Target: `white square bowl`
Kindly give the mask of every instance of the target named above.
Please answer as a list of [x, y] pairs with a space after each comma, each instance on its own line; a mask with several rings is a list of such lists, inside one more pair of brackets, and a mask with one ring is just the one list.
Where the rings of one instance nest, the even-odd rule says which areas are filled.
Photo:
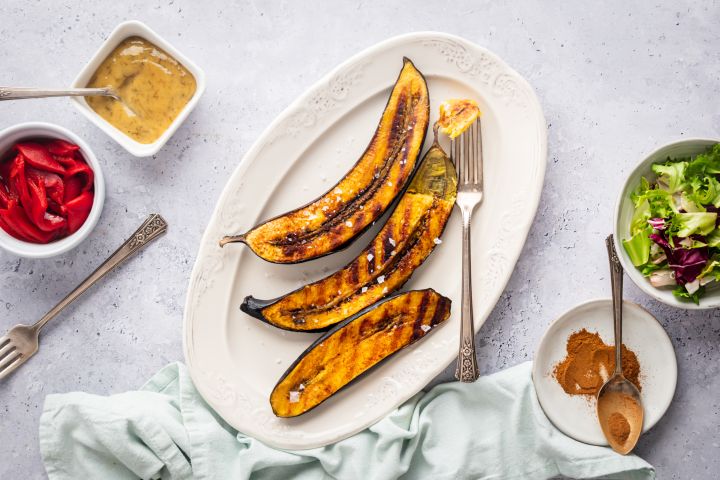
[[122, 41], [129, 37], [138, 36], [147, 40], [166, 52], [180, 63], [196, 78], [196, 91], [190, 100], [162, 135], [154, 143], [146, 144], [137, 142], [115, 127], [91, 109], [84, 97], [74, 97], [75, 104], [82, 114], [133, 155], [139, 157], [147, 157], [156, 154], [172, 136], [196, 105], [206, 86], [204, 73], [200, 68], [142, 22], [136, 21], [128, 21], [122, 23], [115, 28], [91, 59], [80, 72], [73, 82], [72, 86], [78, 88], [86, 87], [89, 81], [99, 66]]

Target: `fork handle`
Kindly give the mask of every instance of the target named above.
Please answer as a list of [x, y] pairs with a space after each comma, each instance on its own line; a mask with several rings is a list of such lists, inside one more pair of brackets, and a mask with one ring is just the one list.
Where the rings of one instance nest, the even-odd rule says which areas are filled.
[[99, 280], [131, 256], [142, 249], [152, 241], [166, 232], [168, 225], [166, 221], [158, 214], [151, 214], [132, 236], [125, 241], [114, 253], [79, 285], [37, 322], [31, 327], [38, 332], [42, 327]]
[[52, 97], [75, 96], [113, 96], [113, 92], [108, 88], [84, 88], [62, 89], [48, 89], [17, 87], [4, 87], [0, 86], [0, 101], [9, 100], [28, 99]]
[[463, 234], [462, 243], [462, 282], [461, 305], [461, 328], [459, 352], [455, 377], [462, 382], [471, 383], [478, 379], [479, 373], [476, 356], [472, 298], [471, 269], [471, 231], [470, 226], [472, 213], [472, 209], [462, 209]]

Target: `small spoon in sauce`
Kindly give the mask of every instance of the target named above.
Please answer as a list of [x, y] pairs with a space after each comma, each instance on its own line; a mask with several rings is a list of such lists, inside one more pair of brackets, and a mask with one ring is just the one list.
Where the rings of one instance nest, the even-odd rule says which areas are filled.
[[109, 87], [103, 88], [82, 88], [60, 89], [45, 89], [21, 87], [4, 87], [0, 86], [0, 101], [26, 99], [55, 97], [72, 96], [104, 96], [111, 97], [119, 101], [122, 101], [116, 91]]
[[45, 89], [26, 87], [4, 87], [0, 86], [0, 101], [28, 99], [71, 96], [99, 96], [110, 97], [123, 104], [127, 111], [136, 116], [136, 113], [123, 100], [115, 90], [109, 87], [97, 88], [81, 88], [59, 89]]
[[606, 243], [610, 265], [613, 307], [615, 344], [615, 369], [613, 374], [601, 388], [598, 393], [597, 400], [597, 410], [599, 422], [605, 436], [613, 450], [623, 455], [630, 453], [635, 446], [642, 431], [644, 413], [638, 388], [623, 375], [622, 366], [622, 340], [623, 270], [616, 253], [612, 234], [606, 238]]

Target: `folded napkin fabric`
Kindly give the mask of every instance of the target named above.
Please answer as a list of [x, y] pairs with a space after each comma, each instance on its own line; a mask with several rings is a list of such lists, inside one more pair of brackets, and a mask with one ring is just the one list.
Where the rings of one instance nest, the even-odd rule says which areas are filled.
[[51, 480], [114, 479], [300, 479], [542, 479], [562, 475], [573, 478], [654, 479], [656, 474], [651, 466], [636, 456], [619, 456], [609, 449], [579, 443], [558, 431], [547, 419], [539, 406], [531, 380], [531, 363], [525, 363], [483, 378], [473, 384], [449, 383], [436, 386], [426, 393], [421, 392], [378, 423], [349, 438], [326, 447], [300, 451], [284, 451], [271, 448], [232, 429], [199, 396], [184, 365], [177, 362], [164, 368], [139, 390], [105, 397], [82, 393], [47, 396], [40, 422], [40, 446], [47, 473]]

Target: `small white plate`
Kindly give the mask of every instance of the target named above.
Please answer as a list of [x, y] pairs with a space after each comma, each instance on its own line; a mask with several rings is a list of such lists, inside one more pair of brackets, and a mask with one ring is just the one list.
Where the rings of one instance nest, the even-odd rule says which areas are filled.
[[[588, 301], [573, 308], [552, 323], [542, 338], [535, 356], [533, 371], [533, 380], [539, 401], [545, 413], [555, 426], [568, 436], [585, 443], [597, 445], [608, 445], [597, 420], [595, 398], [582, 395], [567, 395], [552, 374], [555, 365], [565, 358], [567, 339], [571, 334], [584, 328], [591, 332], [598, 332], [606, 344], [614, 344], [612, 303], [610, 299]], [[641, 397], [644, 409], [643, 433], [655, 425], [666, 412], [673, 398], [677, 381], [677, 365], [675, 353], [671, 342], [663, 327], [648, 311], [633, 303], [625, 301], [623, 307], [623, 343], [637, 355], [640, 366]]]
[[162, 135], [154, 143], [146, 144], [137, 142], [108, 122], [91, 108], [83, 97], [73, 97], [75, 104], [80, 112], [135, 157], [146, 157], [154, 155], [162, 148], [188, 116], [197, 104], [206, 87], [205, 74], [200, 68], [177, 50], [168, 42], [143, 23], [138, 21], [126, 21], [116, 27], [81, 71], [73, 82], [71, 87], [78, 88], [86, 87], [92, 76], [100, 65], [117, 46], [128, 37], [138, 36], [147, 40], [163, 50], [180, 63], [196, 78], [196, 91], [189, 101]]

